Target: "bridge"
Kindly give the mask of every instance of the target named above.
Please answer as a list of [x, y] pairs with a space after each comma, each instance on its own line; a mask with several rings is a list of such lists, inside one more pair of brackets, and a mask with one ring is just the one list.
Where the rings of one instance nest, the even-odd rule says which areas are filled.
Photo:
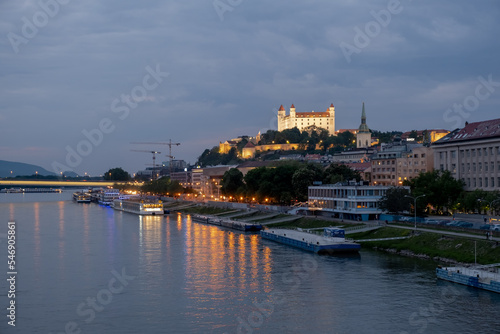
[[95, 181], [72, 181], [50, 180], [0, 180], [0, 188], [9, 187], [59, 187], [78, 187], [82, 188], [97, 187], [103, 187], [112, 186], [116, 184], [125, 184], [126, 182]]

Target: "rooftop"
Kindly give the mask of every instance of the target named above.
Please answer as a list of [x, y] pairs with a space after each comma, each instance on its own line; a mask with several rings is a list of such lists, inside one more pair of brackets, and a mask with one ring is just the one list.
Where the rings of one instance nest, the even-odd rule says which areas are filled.
[[451, 142], [461, 142], [465, 141], [483, 139], [496, 138], [500, 137], [500, 118], [496, 119], [466, 124], [464, 128], [453, 131], [451, 133], [437, 141], [433, 144], [443, 144]]

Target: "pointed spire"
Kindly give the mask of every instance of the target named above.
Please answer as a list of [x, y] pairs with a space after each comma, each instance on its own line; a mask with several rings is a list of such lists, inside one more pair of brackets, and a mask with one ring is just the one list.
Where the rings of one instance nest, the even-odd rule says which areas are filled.
[[332, 104], [331, 102], [330, 108], [334, 108], [333, 102]]
[[279, 111], [284, 111], [285, 110], [282, 104], [279, 109]]
[[293, 103], [292, 102], [291, 108], [295, 109], [295, 107]]
[[362, 108], [361, 125], [360, 124], [359, 131], [360, 132], [369, 132], [369, 129], [366, 123], [366, 119], [365, 106], [363, 101]]

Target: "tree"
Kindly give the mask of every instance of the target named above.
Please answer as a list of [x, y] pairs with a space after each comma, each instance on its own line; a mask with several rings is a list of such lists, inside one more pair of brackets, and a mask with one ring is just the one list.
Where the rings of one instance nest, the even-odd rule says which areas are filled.
[[392, 187], [387, 189], [385, 195], [381, 197], [381, 198], [378, 202], [378, 206], [381, 210], [398, 215], [409, 208], [411, 200], [412, 199], [404, 196], [410, 195], [408, 190], [406, 188], [398, 187]]
[[308, 164], [295, 171], [292, 177], [292, 182], [294, 193], [296, 194], [297, 200], [302, 202], [307, 200], [308, 196], [308, 187], [312, 185], [314, 181], [322, 181], [323, 177], [323, 169], [315, 164]]
[[361, 176], [359, 172], [353, 170], [346, 165], [338, 164], [331, 164], [324, 172], [323, 183], [329, 184], [333, 184], [344, 181], [349, 181], [353, 179], [359, 182], [361, 180]]
[[402, 184], [411, 186], [412, 194], [426, 194], [425, 200], [439, 211], [445, 211], [456, 204], [463, 191], [464, 183], [462, 180], [457, 180], [452, 176], [450, 171], [433, 170], [433, 171], [422, 173], [417, 177], [411, 180], [407, 180]]
[[221, 183], [221, 190], [223, 195], [230, 196], [235, 196], [245, 190], [244, 189], [245, 185], [243, 181], [243, 175], [241, 171], [235, 168], [232, 168], [224, 173]]
[[103, 176], [104, 180], [117, 181], [127, 181], [131, 179], [131, 177], [126, 171], [121, 168], [112, 168], [107, 171]]

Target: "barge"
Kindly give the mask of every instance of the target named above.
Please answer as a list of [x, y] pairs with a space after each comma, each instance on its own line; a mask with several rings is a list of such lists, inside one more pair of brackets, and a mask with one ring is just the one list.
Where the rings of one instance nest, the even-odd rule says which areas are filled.
[[221, 226], [242, 231], [249, 232], [257, 232], [262, 230], [262, 225], [258, 224], [229, 220], [225, 220], [220, 218], [216, 218], [208, 216], [193, 214], [191, 216], [192, 220], [213, 225]]
[[500, 293], [500, 263], [471, 267], [444, 267], [438, 266], [436, 269], [436, 274], [438, 278], [452, 282], [494, 292]]
[[345, 238], [345, 230], [338, 228], [329, 227], [324, 229], [322, 236], [301, 230], [281, 229], [267, 229], [260, 232], [261, 236], [265, 239], [267, 239], [291, 246], [320, 254], [354, 253], [357, 253], [361, 247], [359, 244]]

